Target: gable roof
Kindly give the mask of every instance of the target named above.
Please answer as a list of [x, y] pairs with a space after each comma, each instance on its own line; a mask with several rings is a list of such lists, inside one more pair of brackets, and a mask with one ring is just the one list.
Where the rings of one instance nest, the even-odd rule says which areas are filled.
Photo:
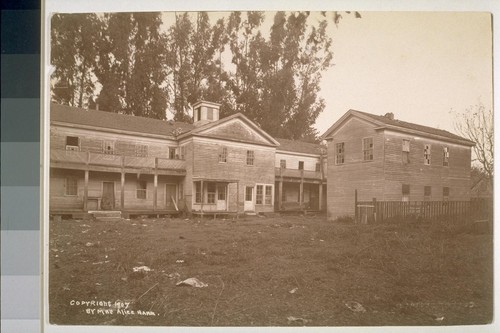
[[180, 122], [175, 122], [142, 117], [95, 110], [91, 110], [52, 103], [50, 113], [51, 122], [58, 122], [76, 125], [89, 126], [97, 128], [119, 130], [141, 133], [146, 135], [151, 134], [169, 137], [173, 137], [177, 134], [187, 132], [195, 127], [191, 124]]
[[[215, 138], [228, 139], [226, 138], [217, 136], [210, 133], [213, 129], [231, 121], [234, 119], [238, 119], [250, 127], [255, 132], [266, 140], [270, 146], [279, 146], [279, 142], [277, 141], [270, 135], [241, 113], [237, 113], [215, 121], [213, 121], [205, 124], [194, 128], [188, 132], [181, 134], [178, 138], [184, 138], [192, 135], [193, 136], [211, 137]], [[232, 141], [249, 142], [248, 140], [244, 140], [232, 139]], [[251, 143], [257, 143], [256, 141]]]
[[407, 122], [396, 119], [392, 119], [386, 116], [370, 114], [370, 113], [350, 109], [321, 136], [323, 139], [330, 138], [332, 133], [349, 117], [354, 116], [361, 118], [373, 123], [379, 127], [376, 129], [389, 129], [402, 132], [415, 134], [417, 133], [424, 136], [436, 138], [471, 146], [475, 145], [475, 143], [467, 139], [447, 131], [435, 128]]
[[282, 151], [299, 153], [319, 155], [321, 154], [321, 147], [319, 144], [287, 139], [280, 138], [276, 138], [280, 145], [277, 149], [278, 151]]

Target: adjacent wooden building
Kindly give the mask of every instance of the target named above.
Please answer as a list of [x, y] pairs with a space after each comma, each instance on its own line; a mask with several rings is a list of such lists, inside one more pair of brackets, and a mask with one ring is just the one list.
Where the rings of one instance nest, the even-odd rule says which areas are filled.
[[364, 201], [375, 199], [381, 201], [454, 201], [470, 199], [471, 148], [475, 143], [446, 131], [397, 120], [392, 113], [380, 116], [354, 110], [349, 110], [321, 136], [328, 142], [327, 210], [329, 220], [348, 215], [353, 216], [355, 211], [354, 204], [356, 189], [359, 201]]
[[326, 183], [324, 167], [326, 159], [317, 145], [274, 139], [242, 114], [236, 114], [219, 120], [219, 104], [201, 101], [194, 105], [193, 124], [157, 120], [107, 112], [52, 104], [50, 116], [50, 213], [56, 215], [71, 215], [103, 210], [120, 211], [127, 214], [171, 214], [184, 211], [195, 213], [216, 213], [271, 212], [284, 209], [319, 210], [325, 207], [324, 188]]

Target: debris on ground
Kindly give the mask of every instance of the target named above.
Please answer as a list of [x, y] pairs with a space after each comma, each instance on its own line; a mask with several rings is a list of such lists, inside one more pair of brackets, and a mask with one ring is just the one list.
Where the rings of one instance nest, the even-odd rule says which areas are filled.
[[351, 311], [356, 312], [366, 312], [366, 309], [359, 303], [355, 301], [346, 301], [345, 303], [346, 307], [348, 307]]
[[288, 292], [291, 294], [293, 294], [298, 291], [298, 290], [297, 286], [296, 288], [294, 288]]
[[133, 268], [133, 272], [148, 272], [153, 270], [147, 266], [138, 266]]
[[184, 260], [176, 260], [176, 263], [183, 263], [186, 261]]
[[176, 272], [168, 274], [167, 273], [167, 277], [170, 279], [178, 279], [180, 278], [180, 274]]
[[105, 261], [94, 262], [91, 264], [95, 265], [108, 263], [111, 261], [107, 260]]
[[445, 317], [443, 316], [445, 315], [437, 314], [433, 316], [434, 318], [434, 320], [439, 321], [443, 321]]
[[82, 233], [86, 233], [90, 230], [88, 229], [84, 230], [83, 229]]
[[90, 242], [87, 242], [86, 245], [88, 247], [94, 246], [94, 243]]
[[304, 325], [311, 321], [303, 318], [300, 318], [292, 316], [287, 317], [287, 318], [290, 323], [295, 323]]
[[176, 286], [190, 286], [198, 288], [208, 287], [208, 284], [205, 283], [201, 281], [196, 278], [189, 278], [185, 280], [177, 283]]

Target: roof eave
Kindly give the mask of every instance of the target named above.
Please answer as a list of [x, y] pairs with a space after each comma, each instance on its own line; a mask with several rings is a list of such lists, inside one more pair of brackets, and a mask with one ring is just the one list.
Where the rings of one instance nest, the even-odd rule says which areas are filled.
[[383, 130], [390, 130], [404, 133], [415, 134], [425, 137], [436, 139], [443, 141], [453, 142], [454, 143], [469, 146], [475, 146], [476, 144], [470, 140], [464, 139], [458, 139], [444, 136], [430, 133], [422, 131], [405, 128], [394, 126], [388, 125], [380, 126], [374, 129], [378, 131]]

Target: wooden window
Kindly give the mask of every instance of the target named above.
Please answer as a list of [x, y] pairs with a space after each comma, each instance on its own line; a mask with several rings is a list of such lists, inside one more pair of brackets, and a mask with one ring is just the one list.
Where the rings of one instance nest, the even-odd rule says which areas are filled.
[[449, 148], [447, 147], [443, 147], [443, 166], [449, 166]]
[[286, 161], [285, 159], [281, 159], [280, 162], [280, 168], [285, 169], [286, 169]]
[[169, 159], [177, 159], [178, 157], [176, 153], [177, 152], [177, 148], [175, 147], [169, 147]]
[[254, 165], [254, 151], [250, 150], [247, 150], [247, 154], [246, 163], [248, 165]]
[[214, 183], [208, 183], [207, 186], [207, 203], [209, 204], [213, 204], [215, 203], [216, 191], [216, 184]]
[[135, 147], [135, 152], [136, 156], [141, 157], [147, 157], [148, 155], [148, 147], [147, 145], [137, 144]]
[[79, 137], [73, 136], [66, 136], [66, 150], [71, 151], [79, 151], [80, 149], [80, 142]]
[[147, 197], [147, 181], [139, 180], [137, 183], [136, 195], [137, 199], [146, 199]]
[[105, 140], [103, 143], [103, 153], [106, 154], [113, 154], [115, 153], [114, 146], [114, 142], [112, 141]]
[[77, 196], [78, 192], [78, 186], [77, 179], [73, 177], [67, 177], [65, 181], [65, 195], [70, 196]]
[[335, 153], [336, 151], [335, 158], [335, 164], [339, 165], [344, 163], [344, 155], [345, 153], [344, 144], [343, 142], [341, 143], [336, 143], [335, 146]]
[[247, 185], [245, 192], [245, 201], [253, 201], [253, 187], [248, 187]]
[[320, 163], [316, 163], [315, 170], [316, 172], [320, 172], [321, 171], [321, 167]]
[[201, 182], [195, 182], [195, 203], [202, 203], [202, 191]]
[[256, 188], [256, 204], [263, 204], [263, 185], [257, 185]]
[[219, 162], [222, 163], [226, 163], [227, 161], [227, 148], [225, 147], [221, 147], [219, 153]]
[[410, 145], [410, 140], [406, 139], [403, 139], [402, 144], [402, 162], [405, 164], [409, 163]]
[[431, 186], [424, 186], [424, 201], [430, 201], [431, 197]]
[[266, 185], [265, 188], [265, 204], [268, 205], [272, 205], [272, 185]]
[[424, 165], [430, 165], [431, 163], [431, 146], [430, 144], [426, 144], [424, 147]]
[[207, 108], [207, 119], [209, 120], [213, 120], [214, 110], [213, 108]]
[[371, 138], [364, 138], [363, 141], [363, 157], [364, 161], [369, 161], [373, 160], [373, 138], [369, 137]]
[[202, 120], [201, 119], [201, 107], [199, 107], [195, 110], [196, 116], [195, 122], [196, 121]]
[[403, 184], [402, 187], [402, 201], [406, 202], [410, 201], [410, 185], [408, 184]]
[[304, 163], [303, 161], [299, 161], [298, 164], [298, 169], [300, 170], [304, 170]]
[[448, 187], [443, 187], [443, 201], [447, 201], [449, 200], [450, 188]]
[[217, 187], [217, 196], [218, 200], [226, 200], [226, 185], [224, 184], [219, 184]]

